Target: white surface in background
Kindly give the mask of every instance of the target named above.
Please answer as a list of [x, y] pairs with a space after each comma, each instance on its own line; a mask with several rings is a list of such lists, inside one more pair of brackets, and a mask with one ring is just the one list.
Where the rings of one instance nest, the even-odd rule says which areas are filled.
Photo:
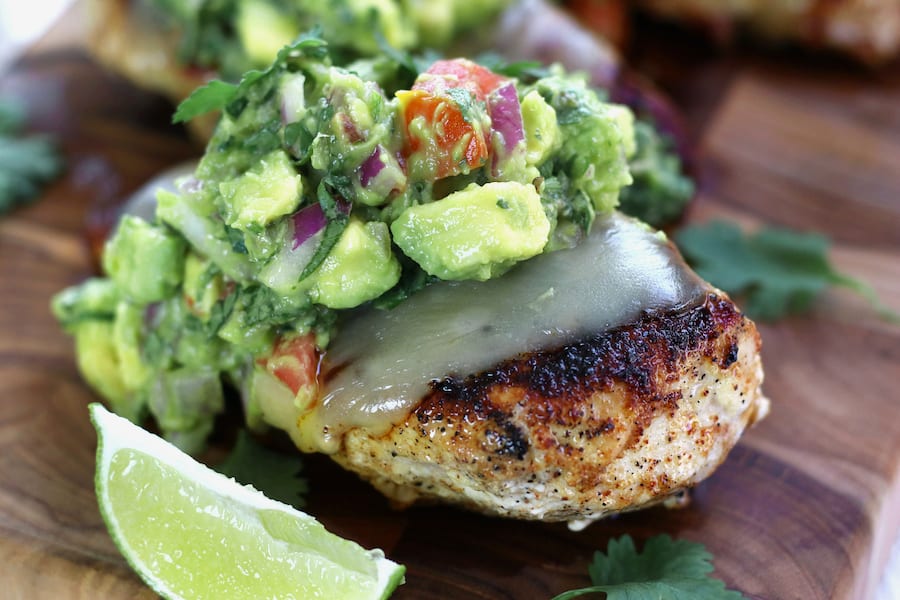
[[40, 36], [59, 16], [72, 0], [0, 0], [0, 71], [1, 73], [13, 58], [24, 46]]
[[[0, 74], [22, 48], [45, 32], [48, 27], [59, 17], [72, 0], [0, 0]], [[900, 600], [900, 538], [899, 537], [892, 549], [887, 568], [878, 591], [876, 600]]]

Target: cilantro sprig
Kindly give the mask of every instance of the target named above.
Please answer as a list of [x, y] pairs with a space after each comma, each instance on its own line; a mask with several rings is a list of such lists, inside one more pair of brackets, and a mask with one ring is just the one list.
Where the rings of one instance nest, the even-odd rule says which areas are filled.
[[753, 318], [771, 321], [808, 310], [816, 298], [830, 286], [846, 287], [865, 297], [884, 319], [900, 324], [900, 317], [883, 304], [870, 286], [836, 270], [828, 260], [829, 241], [825, 236], [815, 233], [805, 233], [775, 228], [763, 228], [752, 234], [744, 234], [736, 224], [723, 221], [713, 221], [707, 224], [687, 226], [675, 235], [677, 245], [700, 276], [732, 295], [742, 298], [745, 311]]
[[292, 60], [305, 57], [323, 59], [328, 53], [327, 43], [319, 37], [319, 30], [315, 29], [302, 35], [293, 43], [281, 49], [272, 65], [264, 70], [251, 70], [244, 73], [239, 83], [235, 84], [217, 80], [213, 80], [197, 89], [187, 98], [179, 104], [173, 116], [173, 123], [186, 122], [194, 118], [207, 113], [234, 107], [258, 81], [276, 74], [286, 67]]
[[25, 111], [21, 106], [7, 101], [0, 101], [0, 215], [36, 198], [44, 186], [55, 178], [61, 172], [63, 164], [55, 145], [49, 138], [38, 136], [22, 136], [22, 130], [25, 120]]
[[644, 546], [643, 552], [638, 552], [631, 537], [626, 534], [618, 539], [610, 539], [606, 554], [597, 551], [588, 570], [593, 586], [569, 591], [556, 596], [552, 600], [567, 600], [588, 594], [605, 593], [607, 600], [656, 600], [663, 598], [670, 600], [741, 600], [744, 596], [738, 592], [727, 590], [723, 582], [708, 575], [714, 570], [711, 562], [712, 556], [702, 544], [683, 540], [673, 540], [669, 535], [660, 535], [649, 539]]
[[251, 485], [271, 498], [302, 509], [305, 503], [304, 496], [308, 491], [307, 481], [299, 475], [302, 470], [302, 461], [298, 455], [289, 455], [270, 450], [259, 444], [246, 431], [242, 430], [232, 451], [225, 460], [216, 467], [217, 471], [245, 485]]

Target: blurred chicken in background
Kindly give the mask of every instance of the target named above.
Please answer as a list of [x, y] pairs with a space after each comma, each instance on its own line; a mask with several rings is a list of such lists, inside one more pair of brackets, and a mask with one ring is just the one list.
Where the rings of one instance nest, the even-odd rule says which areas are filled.
[[720, 43], [729, 43], [745, 31], [771, 42], [799, 44], [814, 49], [826, 49], [846, 54], [864, 63], [874, 65], [892, 61], [900, 51], [900, 0], [801, 0], [789, 2], [784, 0], [566, 0], [565, 5], [589, 27], [619, 45], [628, 38], [628, 9], [635, 7], [649, 14], [698, 27]]

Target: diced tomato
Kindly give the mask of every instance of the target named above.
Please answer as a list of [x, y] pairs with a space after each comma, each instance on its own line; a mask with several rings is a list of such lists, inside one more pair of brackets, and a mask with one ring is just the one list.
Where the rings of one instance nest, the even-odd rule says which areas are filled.
[[497, 74], [484, 67], [466, 59], [437, 60], [419, 77], [413, 87], [414, 90], [421, 89], [438, 95], [451, 88], [461, 88], [469, 90], [480, 101], [484, 101], [488, 95], [509, 79]]
[[[488, 149], [482, 129], [465, 119], [460, 108], [451, 97], [433, 94], [423, 90], [397, 92], [406, 129], [406, 143], [405, 154], [406, 158], [420, 152], [419, 160], [432, 162], [434, 166], [434, 177], [438, 179], [457, 174], [463, 171], [459, 162], [465, 162], [471, 169], [484, 165], [488, 157]], [[412, 124], [419, 117], [426, 128], [424, 132]]]
[[317, 386], [317, 376], [319, 361], [319, 354], [316, 348], [315, 338], [311, 333], [304, 336], [284, 337], [278, 339], [270, 356], [258, 359], [257, 363], [282, 382], [296, 395], [303, 387]]
[[[407, 158], [412, 156], [430, 166], [436, 180], [464, 172], [466, 165], [470, 170], [488, 163], [490, 131], [485, 131], [487, 119], [479, 119], [479, 112], [487, 117], [486, 100], [490, 94], [510, 80], [466, 59], [439, 60], [418, 77], [411, 90], [397, 92], [406, 131], [406, 146], [403, 154]], [[473, 101], [466, 106], [465, 96], [461, 100], [457, 90], [465, 90]]]
[[[418, 77], [411, 90], [397, 92], [406, 135], [403, 155], [427, 166], [435, 179], [449, 177], [485, 165], [490, 158], [492, 133], [488, 127], [492, 94], [512, 80], [466, 59], [438, 60]], [[503, 115], [507, 122], [514, 117]], [[460, 96], [459, 90], [469, 93]], [[466, 100], [467, 94], [471, 102]]]

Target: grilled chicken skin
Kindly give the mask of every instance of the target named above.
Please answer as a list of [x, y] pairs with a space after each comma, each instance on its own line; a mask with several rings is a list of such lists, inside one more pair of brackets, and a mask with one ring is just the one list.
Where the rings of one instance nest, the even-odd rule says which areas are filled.
[[759, 390], [762, 374], [759, 355], [760, 339], [755, 327], [726, 297], [710, 292], [700, 305], [653, 316], [555, 350], [536, 353], [509, 360], [488, 371], [459, 380], [449, 378], [436, 383], [406, 419], [384, 435], [372, 436], [362, 429], [348, 431], [334, 460], [361, 476], [402, 506], [420, 499], [437, 499], [498, 516], [553, 521], [591, 520], [656, 503], [706, 478], [723, 460], [745, 428], [767, 413], [768, 403]]

